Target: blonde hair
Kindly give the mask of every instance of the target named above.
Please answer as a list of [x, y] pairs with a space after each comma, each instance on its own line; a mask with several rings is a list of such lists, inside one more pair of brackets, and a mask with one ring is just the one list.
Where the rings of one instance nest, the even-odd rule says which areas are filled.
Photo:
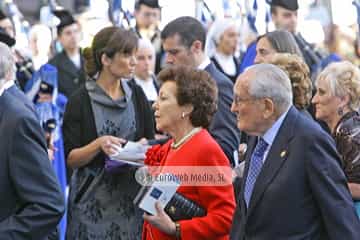
[[310, 72], [308, 67], [301, 57], [295, 54], [285, 53], [278, 53], [271, 59], [271, 63], [278, 66], [280, 68], [285, 71], [289, 78], [291, 82], [293, 94], [293, 103], [297, 109], [305, 109], [309, 106], [311, 102], [312, 92], [312, 83], [310, 77]]
[[317, 81], [324, 79], [328, 82], [332, 96], [343, 97], [347, 95], [350, 97], [348, 105], [350, 109], [354, 111], [358, 111], [360, 106], [360, 71], [357, 66], [347, 61], [338, 62], [332, 63], [325, 68], [318, 76]]

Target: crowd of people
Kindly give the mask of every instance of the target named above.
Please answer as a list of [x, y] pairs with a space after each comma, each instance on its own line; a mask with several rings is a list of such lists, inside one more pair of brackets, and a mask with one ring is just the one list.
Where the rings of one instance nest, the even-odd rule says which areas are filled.
[[[208, 29], [197, 19], [189, 16], [179, 17], [169, 22], [160, 30], [157, 24], [161, 9], [157, 0], [138, 0], [135, 6], [136, 27], [132, 29], [109, 25], [98, 30], [89, 47], [80, 48], [81, 28], [79, 22], [66, 9], [55, 9], [52, 13], [61, 20], [56, 28], [57, 42], [62, 49], [53, 54], [50, 29], [42, 25], [35, 25], [30, 32], [29, 41], [32, 51], [30, 56], [17, 49], [14, 29], [10, 17], [0, 12], [0, 133], [3, 139], [0, 149], [0, 193], [3, 197], [0, 213], [0, 239], [96, 240], [127, 239], [132, 240], [199, 239], [236, 240], [259, 239], [338, 239], [356, 240], [360, 237], [360, 69], [355, 64], [330, 55], [326, 57], [319, 55], [297, 30], [298, 1], [272, 0], [270, 13], [277, 30], [256, 37], [241, 57], [237, 56], [238, 40], [241, 33], [232, 18], [216, 19]], [[130, 142], [145, 146], [143, 162], [150, 174], [180, 174], [190, 176], [196, 172], [202, 175], [217, 177], [204, 183], [180, 181], [176, 193], [178, 205], [168, 208], [157, 201], [154, 206], [157, 214], [151, 214], [135, 204], [134, 200], [143, 189], [137, 177], [139, 167], [123, 163], [109, 168], [111, 157]]]

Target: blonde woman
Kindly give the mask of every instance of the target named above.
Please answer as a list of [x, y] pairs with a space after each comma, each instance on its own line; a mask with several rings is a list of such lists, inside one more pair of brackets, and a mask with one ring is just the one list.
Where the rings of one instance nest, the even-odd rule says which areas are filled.
[[[348, 185], [354, 200], [359, 202], [360, 198], [360, 116], [358, 110], [360, 106], [360, 70], [354, 65], [349, 62], [343, 61], [344, 62], [333, 63], [323, 70], [318, 77], [316, 84], [317, 92], [312, 101], [316, 108], [316, 118], [325, 121], [331, 130], [332, 135], [336, 142], [337, 148], [341, 156], [343, 168], [347, 177]], [[358, 204], [358, 215], [360, 212], [360, 207]]]

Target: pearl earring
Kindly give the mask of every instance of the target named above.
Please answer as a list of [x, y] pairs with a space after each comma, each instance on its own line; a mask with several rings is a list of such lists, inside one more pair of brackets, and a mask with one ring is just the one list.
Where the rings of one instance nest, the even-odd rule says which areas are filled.
[[182, 112], [181, 118], [185, 118], [185, 112]]

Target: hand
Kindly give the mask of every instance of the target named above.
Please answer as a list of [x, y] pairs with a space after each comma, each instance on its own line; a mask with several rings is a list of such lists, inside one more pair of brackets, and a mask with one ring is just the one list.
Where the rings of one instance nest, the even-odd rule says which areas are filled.
[[52, 161], [53, 161], [55, 157], [54, 155], [57, 150], [54, 146], [53, 143], [53, 141], [51, 135], [50, 136], [49, 144], [47, 149], [48, 155], [49, 160]]
[[155, 216], [150, 215], [146, 213], [144, 213], [143, 218], [152, 225], [161, 231], [169, 235], [173, 235], [173, 237], [176, 233], [176, 228], [175, 224], [162, 208], [160, 202], [156, 202], [155, 204], [156, 214]]
[[118, 152], [117, 147], [120, 147], [127, 142], [126, 140], [112, 136], [103, 136], [97, 139], [97, 140], [99, 148], [106, 154], [110, 156]]
[[242, 161], [245, 160], [246, 153], [247, 149], [247, 144], [245, 143], [241, 143], [238, 148], [239, 163], [240, 162]]
[[137, 142], [140, 144], [144, 145], [148, 145], [148, 140], [146, 138], [142, 138]]
[[48, 157], [51, 162], [53, 161], [55, 156], [54, 157], [55, 149], [53, 148], [49, 148], [47, 149], [48, 155]]

